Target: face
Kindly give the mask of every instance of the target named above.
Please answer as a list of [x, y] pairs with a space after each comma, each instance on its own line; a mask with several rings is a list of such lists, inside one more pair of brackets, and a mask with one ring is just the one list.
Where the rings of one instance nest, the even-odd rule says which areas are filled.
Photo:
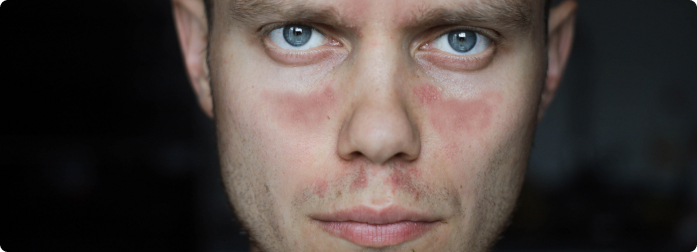
[[[482, 251], [489, 247], [506, 224], [522, 184], [534, 130], [550, 89], [549, 58], [545, 40], [544, 1], [502, 0], [402, 0], [334, 0], [224, 1], [214, 2], [208, 56], [210, 80], [198, 81], [183, 44], [190, 75], [201, 98], [204, 110], [209, 108], [216, 121], [222, 173], [230, 200], [258, 249], [268, 251]], [[177, 13], [181, 38], [182, 29], [182, 14]]]

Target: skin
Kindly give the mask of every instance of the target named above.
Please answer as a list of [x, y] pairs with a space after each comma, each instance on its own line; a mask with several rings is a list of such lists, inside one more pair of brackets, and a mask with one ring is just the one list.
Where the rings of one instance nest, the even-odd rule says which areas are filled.
[[[319, 47], [299, 53], [280, 48], [258, 31], [275, 22], [299, 22], [263, 14], [270, 19], [259, 24], [256, 20], [236, 20], [229, 10], [234, 1], [220, 0], [214, 4], [212, 25], [207, 23], [203, 3], [198, 0], [173, 0], [177, 27], [188, 74], [204, 112], [216, 120], [222, 174], [228, 194], [236, 213], [248, 230], [256, 251], [487, 251], [505, 226], [522, 185], [535, 127], [556, 92], [571, 46], [576, 3], [569, 0], [551, 10], [548, 30], [544, 30], [544, 1], [523, 1], [530, 6], [530, 24], [523, 28], [500, 20], [470, 21], [466, 23], [420, 22], [419, 16], [429, 10], [457, 5], [478, 6], [482, 2], [475, 0], [406, 1], [332, 0], [282, 1], [283, 6], [309, 6], [322, 9], [332, 9], [341, 22], [319, 19], [310, 23], [322, 31], [329, 40]], [[419, 212], [436, 220], [419, 238], [388, 246], [362, 246], [331, 234], [319, 227], [315, 215], [364, 205], [376, 210], [396, 206]], [[483, 51], [466, 57], [455, 57], [432, 46], [435, 39], [451, 28], [462, 26], [474, 27], [496, 39]]]

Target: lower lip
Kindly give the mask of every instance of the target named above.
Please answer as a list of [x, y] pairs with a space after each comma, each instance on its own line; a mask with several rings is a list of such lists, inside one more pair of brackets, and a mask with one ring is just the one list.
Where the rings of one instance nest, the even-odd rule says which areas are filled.
[[406, 221], [388, 224], [383, 224], [379, 225], [355, 222], [331, 222], [319, 221], [322, 228], [327, 232], [333, 235], [344, 239], [361, 246], [368, 247], [381, 247], [397, 245], [409, 241], [413, 240], [423, 235], [427, 232], [432, 229], [435, 223]]

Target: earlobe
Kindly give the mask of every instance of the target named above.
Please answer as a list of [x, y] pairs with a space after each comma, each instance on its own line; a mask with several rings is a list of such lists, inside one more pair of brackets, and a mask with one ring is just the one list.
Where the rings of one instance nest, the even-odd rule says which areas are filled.
[[213, 118], [213, 103], [206, 59], [208, 39], [208, 30], [203, 1], [199, 0], [172, 0], [175, 22], [181, 49], [190, 83], [195, 91], [200, 105], [203, 110], [209, 117]]
[[548, 66], [546, 80], [541, 95], [541, 99], [538, 114], [538, 122], [543, 117], [544, 113], [552, 101], [560, 84], [563, 72], [570, 54], [574, 36], [575, 20], [575, 16], [577, 5], [576, 0], [567, 0], [550, 10], [548, 28]]

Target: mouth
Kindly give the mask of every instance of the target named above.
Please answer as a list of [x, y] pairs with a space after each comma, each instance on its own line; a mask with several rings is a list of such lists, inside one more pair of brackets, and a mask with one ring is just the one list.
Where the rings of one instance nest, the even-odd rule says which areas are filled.
[[381, 209], [375, 209], [365, 206], [361, 206], [341, 211], [330, 213], [310, 216], [324, 231], [334, 236], [341, 238], [358, 245], [366, 247], [382, 247], [398, 245], [410, 241], [415, 240], [421, 237], [441, 223], [441, 220], [427, 215], [396, 206], [389, 207]]

